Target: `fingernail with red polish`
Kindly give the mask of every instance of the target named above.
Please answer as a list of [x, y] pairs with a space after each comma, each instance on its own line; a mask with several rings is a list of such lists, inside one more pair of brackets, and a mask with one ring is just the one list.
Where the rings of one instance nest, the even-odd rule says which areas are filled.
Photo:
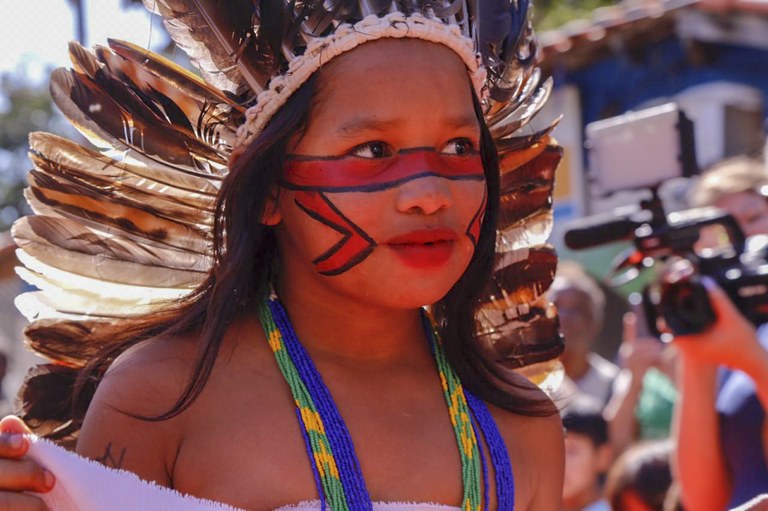
[[54, 488], [53, 487], [55, 483], [55, 478], [51, 472], [45, 469], [44, 470], [44, 480], [45, 488], [48, 489]]

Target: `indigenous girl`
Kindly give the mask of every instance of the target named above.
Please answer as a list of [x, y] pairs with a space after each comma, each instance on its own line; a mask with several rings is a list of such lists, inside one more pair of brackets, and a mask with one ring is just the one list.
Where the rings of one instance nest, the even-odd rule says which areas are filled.
[[[498, 374], [483, 357], [474, 334], [477, 303], [492, 270], [499, 199], [499, 175], [496, 150], [479, 102], [481, 69], [450, 42], [463, 40], [456, 30], [434, 35], [446, 21], [412, 12], [367, 20], [366, 35], [382, 32], [326, 59], [266, 121], [264, 104], [244, 124], [216, 201], [212, 266], [205, 281], [175, 309], [149, 315], [120, 333], [84, 371], [100, 382], [94, 396], [79, 395], [75, 409], [85, 410], [75, 448], [79, 454], [185, 494], [245, 509], [275, 509], [300, 503], [308, 509], [508, 509], [541, 511], [558, 509], [562, 482], [562, 428], [554, 406], [542, 392], [519, 376]], [[56, 477], [26, 456], [30, 442], [17, 418], [5, 418], [0, 446], [0, 509], [43, 509], [46, 492], [56, 491]]]

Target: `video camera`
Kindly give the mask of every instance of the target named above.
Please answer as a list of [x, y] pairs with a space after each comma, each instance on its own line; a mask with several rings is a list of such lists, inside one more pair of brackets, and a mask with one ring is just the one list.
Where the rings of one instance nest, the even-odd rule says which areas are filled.
[[[658, 189], [663, 182], [674, 177], [688, 177], [697, 173], [692, 124], [674, 104], [591, 124], [587, 129], [591, 166], [597, 184], [606, 194], [628, 189], [649, 188], [651, 199], [641, 201], [639, 205], [584, 219], [570, 223], [564, 239], [566, 246], [575, 250], [598, 246], [617, 241], [632, 241], [632, 246], [613, 263], [610, 280], [613, 285], [623, 284], [638, 276], [641, 269], [661, 264], [661, 269], [654, 281], [643, 289], [643, 305], [649, 331], [663, 339], [671, 334], [678, 335], [697, 333], [706, 329], [717, 320], [700, 277], [709, 276], [721, 286], [742, 314], [757, 326], [768, 321], [768, 237], [754, 237], [747, 241], [734, 218], [716, 208], [700, 208], [666, 214]], [[637, 154], [641, 157], [631, 162], [629, 166], [655, 159], [654, 168], [646, 172], [630, 171], [628, 182], [622, 183], [620, 175], [627, 173], [626, 167], [618, 174], [614, 164], [607, 169], [606, 150], [622, 155]], [[726, 242], [700, 251], [697, 246], [704, 228], [717, 230]], [[676, 148], [666, 161], [659, 162], [659, 148], [672, 143]]]

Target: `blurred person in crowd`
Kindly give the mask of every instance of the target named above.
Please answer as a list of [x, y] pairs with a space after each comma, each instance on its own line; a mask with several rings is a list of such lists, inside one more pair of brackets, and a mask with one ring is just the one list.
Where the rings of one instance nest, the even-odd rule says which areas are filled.
[[636, 441], [668, 438], [670, 432], [673, 408], [677, 393], [674, 384], [674, 360], [675, 350], [648, 333], [641, 323], [644, 319], [637, 312], [627, 312], [623, 318], [623, 339], [618, 352], [619, 366], [622, 368], [614, 386], [614, 393], [605, 410], [605, 417], [609, 424], [609, 434], [614, 451], [619, 454]]
[[563, 492], [563, 511], [610, 511], [609, 503], [602, 497], [602, 480], [612, 461], [612, 451], [609, 444], [607, 423], [602, 415], [602, 403], [592, 396], [584, 394], [576, 394], [563, 412], [563, 423], [566, 431], [565, 444], [565, 472]]
[[743, 505], [733, 509], [732, 511], [768, 511], [768, 493], [755, 498]]
[[611, 397], [614, 380], [619, 372], [618, 367], [593, 351], [593, 346], [602, 326], [605, 302], [605, 295], [592, 277], [578, 264], [572, 261], [560, 261], [554, 282], [549, 291], [549, 298], [556, 306], [559, 314], [561, 331], [565, 339], [565, 350], [561, 358], [566, 374], [573, 382], [579, 391], [593, 396], [605, 405]]
[[658, 440], [637, 444], [631, 447], [618, 458], [608, 472], [606, 483], [606, 499], [610, 502], [612, 511], [664, 511], [665, 501], [673, 480], [670, 461], [675, 445], [669, 440]]
[[768, 326], [764, 325], [757, 331], [737, 310], [726, 294], [711, 281], [705, 279], [709, 289], [710, 299], [718, 319], [715, 325], [701, 334], [678, 336], [674, 341], [679, 351], [681, 362], [679, 384], [680, 398], [676, 407], [675, 434], [678, 443], [677, 466], [682, 488], [683, 501], [687, 508], [699, 511], [720, 510], [741, 505], [760, 494], [768, 492], [767, 438], [768, 434], [765, 411], [768, 400]]
[[681, 488], [679, 482], [675, 479], [673, 470], [673, 480], [668, 490], [664, 500], [663, 511], [685, 511], [682, 502]]
[[714, 206], [723, 209], [733, 216], [746, 236], [768, 234], [768, 179], [765, 163], [760, 160], [746, 157], [737, 157], [720, 162], [707, 170], [689, 191], [689, 200], [692, 207]]
[[[684, 503], [688, 508], [705, 511], [729, 508], [741, 505], [758, 495], [768, 491], [767, 437], [765, 408], [768, 401], [768, 326], [764, 325], [757, 331], [736, 309], [726, 294], [709, 280], [711, 302], [718, 319], [714, 326], [702, 334], [678, 337], [675, 342], [680, 353], [681, 374], [678, 385], [681, 395], [676, 411], [675, 435], [679, 443], [677, 462]], [[722, 162], [703, 175], [691, 191], [692, 206], [713, 205], [724, 209], [733, 215], [746, 236], [768, 234], [768, 204], [764, 196], [768, 181], [764, 164], [758, 160], [740, 158]]]

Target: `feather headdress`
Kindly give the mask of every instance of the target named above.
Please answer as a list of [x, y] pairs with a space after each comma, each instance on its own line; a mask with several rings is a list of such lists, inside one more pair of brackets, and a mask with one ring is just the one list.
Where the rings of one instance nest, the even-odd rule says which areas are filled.
[[553, 277], [557, 258], [546, 242], [551, 226], [551, 198], [554, 170], [561, 155], [546, 131], [521, 135], [520, 131], [547, 100], [551, 87], [535, 66], [536, 47], [529, 18], [530, 0], [144, 0], [146, 8], [161, 16], [169, 33], [200, 71], [202, 78], [151, 52], [119, 40], [90, 50], [71, 43], [72, 70], [55, 70], [51, 82], [52, 99], [68, 119], [96, 148], [87, 148], [50, 134], [36, 133], [30, 137], [32, 163], [27, 196], [35, 215], [18, 221], [12, 230], [23, 266], [19, 275], [40, 290], [21, 295], [16, 303], [31, 322], [25, 333], [32, 348], [52, 361], [36, 369], [22, 390], [23, 418], [40, 433], [60, 439], [74, 432], [50, 389], [68, 388], [77, 372], [99, 351], [102, 330], [188, 295], [204, 281], [211, 267], [212, 219], [217, 194], [232, 150], [254, 139], [284, 102], [323, 62], [370, 40], [406, 36], [446, 44], [463, 59], [478, 93], [501, 158], [502, 204], [497, 244], [497, 268], [478, 319], [484, 345], [497, 362], [515, 367], [551, 359], [563, 350], [555, 315], [543, 296]]

